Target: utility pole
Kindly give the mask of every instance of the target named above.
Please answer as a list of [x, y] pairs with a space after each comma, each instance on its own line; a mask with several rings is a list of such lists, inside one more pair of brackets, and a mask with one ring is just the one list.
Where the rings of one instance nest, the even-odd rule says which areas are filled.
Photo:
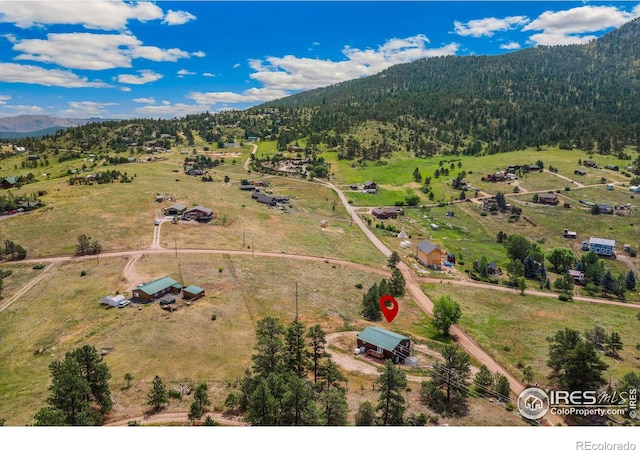
[[243, 230], [243, 249], [246, 248], [246, 232], [247, 231]]
[[174, 238], [175, 252], [175, 256], [177, 259], [178, 254], [177, 256], [177, 238]]
[[253, 237], [251, 241], [252, 257], [254, 256], [254, 248]]

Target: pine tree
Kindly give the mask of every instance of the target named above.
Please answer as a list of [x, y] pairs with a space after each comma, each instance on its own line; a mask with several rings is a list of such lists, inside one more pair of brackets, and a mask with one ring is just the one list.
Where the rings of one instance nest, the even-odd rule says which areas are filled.
[[299, 377], [301, 378], [305, 377], [307, 368], [309, 365], [309, 353], [306, 347], [305, 334], [306, 329], [305, 325], [295, 319], [286, 330], [285, 335], [285, 343], [283, 353], [285, 365]]
[[376, 321], [381, 320], [382, 316], [380, 306], [380, 296], [383, 295], [379, 291], [377, 284], [374, 283], [371, 287], [363, 296], [363, 315], [367, 320]]
[[610, 270], [607, 270], [604, 275], [602, 282], [602, 286], [605, 291], [609, 293], [613, 293], [615, 289], [615, 280]]
[[377, 409], [380, 413], [378, 420], [381, 425], [402, 425], [404, 421], [405, 401], [401, 391], [407, 385], [406, 376], [403, 371], [396, 367], [390, 359], [386, 359], [384, 368], [378, 369], [381, 373], [376, 382], [379, 393]]
[[494, 382], [494, 377], [485, 365], [482, 365], [476, 374], [474, 381], [475, 386], [477, 391], [481, 394], [485, 394], [489, 391], [493, 390]]
[[632, 270], [628, 270], [626, 274], [625, 279], [625, 287], [626, 289], [631, 291], [635, 291], [636, 287], [636, 278], [634, 273]]
[[207, 406], [210, 406], [211, 404], [208, 393], [208, 387], [206, 383], [202, 381], [196, 388], [194, 394], [194, 402], [196, 402], [202, 411], [205, 412]]
[[394, 267], [392, 270], [392, 275], [389, 288], [391, 295], [396, 296], [400, 296], [404, 295], [406, 282], [400, 270]]
[[314, 385], [318, 380], [318, 372], [319, 366], [322, 362], [323, 359], [329, 356], [325, 349], [326, 343], [326, 334], [320, 325], [314, 325], [308, 330], [307, 336], [310, 340], [311, 352], [311, 363], [313, 368], [314, 380]]
[[152, 387], [147, 396], [147, 404], [153, 406], [157, 410], [168, 403], [168, 393], [166, 389], [165, 385], [162, 379], [156, 374], [153, 381]]
[[355, 417], [355, 422], [356, 426], [372, 426], [374, 422], [375, 418], [375, 411], [373, 405], [368, 401], [364, 401], [359, 404], [358, 410]]
[[615, 357], [619, 357], [619, 351], [623, 349], [623, 345], [620, 334], [617, 332], [613, 331], [608, 337], [606, 341], [605, 346], [608, 355]]
[[535, 261], [532, 256], [528, 254], [524, 259], [523, 261], [524, 271], [524, 277], [528, 279], [532, 279], [536, 278], [536, 265]]
[[510, 384], [506, 376], [497, 372], [495, 375], [495, 388], [496, 394], [501, 401], [505, 402], [509, 402], [510, 388]]

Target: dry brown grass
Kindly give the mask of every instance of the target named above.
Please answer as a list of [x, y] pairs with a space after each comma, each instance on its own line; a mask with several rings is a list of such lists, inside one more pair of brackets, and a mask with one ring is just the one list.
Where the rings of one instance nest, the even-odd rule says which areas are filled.
[[[108, 351], [105, 359], [112, 372], [111, 386], [116, 407], [114, 419], [139, 414], [146, 410], [145, 397], [153, 377], [158, 374], [170, 385], [206, 381], [217, 394], [214, 404], [220, 407], [231, 386], [251, 363], [255, 322], [266, 315], [278, 316], [287, 325], [295, 316], [295, 280], [298, 284], [300, 318], [307, 326], [319, 323], [329, 332], [348, 326], [360, 326], [359, 312], [363, 291], [354, 287], [358, 282], [368, 286], [380, 280], [380, 276], [330, 264], [280, 259], [211, 255], [189, 256], [181, 255], [178, 259], [167, 256], [152, 256], [139, 260], [136, 270], [152, 279], [166, 275], [188, 284], [197, 284], [207, 289], [205, 297], [170, 314], [155, 304], [121, 309], [106, 309], [98, 303], [103, 296], [113, 292], [124, 284], [122, 273], [126, 260], [119, 258], [100, 258], [99, 266], [95, 260], [67, 263], [51, 270], [46, 278], [0, 315], [0, 327], [3, 331], [0, 353], [0, 417], [7, 417], [8, 424], [23, 425], [31, 422], [34, 413], [44, 405], [49, 381], [48, 364], [76, 347], [89, 344]], [[122, 390], [125, 372], [130, 372], [134, 378], [131, 390]], [[211, 321], [212, 314], [217, 314], [217, 320]], [[86, 276], [79, 276], [84, 269]]]

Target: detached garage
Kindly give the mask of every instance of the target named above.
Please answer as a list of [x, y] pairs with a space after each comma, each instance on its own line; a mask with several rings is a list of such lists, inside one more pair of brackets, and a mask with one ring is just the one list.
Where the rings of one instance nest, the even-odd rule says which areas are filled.
[[357, 335], [357, 345], [360, 349], [362, 347], [366, 348], [365, 355], [372, 356], [382, 359], [392, 359], [395, 364], [403, 364], [410, 355], [411, 342], [410, 338], [388, 330], [378, 327], [372, 326], [366, 328]]

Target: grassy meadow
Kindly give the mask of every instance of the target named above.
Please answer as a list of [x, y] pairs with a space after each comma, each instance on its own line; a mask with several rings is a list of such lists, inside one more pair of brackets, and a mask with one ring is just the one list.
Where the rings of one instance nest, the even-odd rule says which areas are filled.
[[614, 383], [627, 372], [640, 370], [640, 353], [635, 347], [639, 341], [637, 333], [638, 322], [636, 309], [579, 302], [562, 302], [556, 299], [530, 296], [521, 296], [517, 291], [506, 292], [443, 284], [423, 284], [423, 290], [434, 300], [445, 294], [449, 295], [462, 306], [462, 315], [460, 324], [484, 349], [512, 373], [517, 376], [522, 373], [517, 364], [531, 365], [535, 379], [542, 387], [548, 384], [547, 378], [549, 371], [546, 362], [548, 355], [548, 344], [546, 338], [567, 327], [583, 332], [597, 325], [601, 326], [609, 333], [616, 331], [620, 333], [624, 346], [619, 359], [606, 356], [601, 352], [601, 357], [609, 366], [605, 378], [611, 378]]
[[[6, 417], [9, 425], [26, 425], [46, 399], [49, 380], [48, 363], [63, 357], [66, 352], [88, 343], [108, 352], [105, 359], [112, 373], [111, 386], [116, 407], [114, 417], [142, 413], [147, 392], [154, 375], [159, 374], [170, 388], [182, 383], [206, 381], [221, 392], [213, 405], [221, 405], [228, 389], [249, 365], [254, 343], [254, 326], [259, 319], [267, 315], [275, 315], [286, 325], [295, 318], [295, 284], [297, 280], [300, 318], [307, 325], [321, 324], [326, 331], [359, 330], [369, 324], [360, 317], [363, 290], [355, 288], [361, 282], [365, 288], [382, 279], [379, 275], [325, 263], [266, 258], [208, 255], [152, 256], [138, 260], [136, 271], [151, 279], [167, 275], [186, 284], [194, 283], [206, 289], [206, 296], [194, 302], [171, 313], [154, 304], [139, 307], [135, 305], [121, 309], [104, 309], [99, 300], [123, 285], [123, 269], [126, 262], [123, 258], [101, 258], [98, 265], [95, 260], [66, 263], [52, 269], [43, 280], [0, 315], [0, 400], [0, 417]], [[400, 314], [389, 328], [405, 334], [409, 330], [428, 339], [422, 325], [429, 320], [409, 299], [399, 297]], [[123, 377], [129, 371], [134, 377], [132, 389], [125, 391]], [[7, 285], [23, 280], [7, 277]]]

